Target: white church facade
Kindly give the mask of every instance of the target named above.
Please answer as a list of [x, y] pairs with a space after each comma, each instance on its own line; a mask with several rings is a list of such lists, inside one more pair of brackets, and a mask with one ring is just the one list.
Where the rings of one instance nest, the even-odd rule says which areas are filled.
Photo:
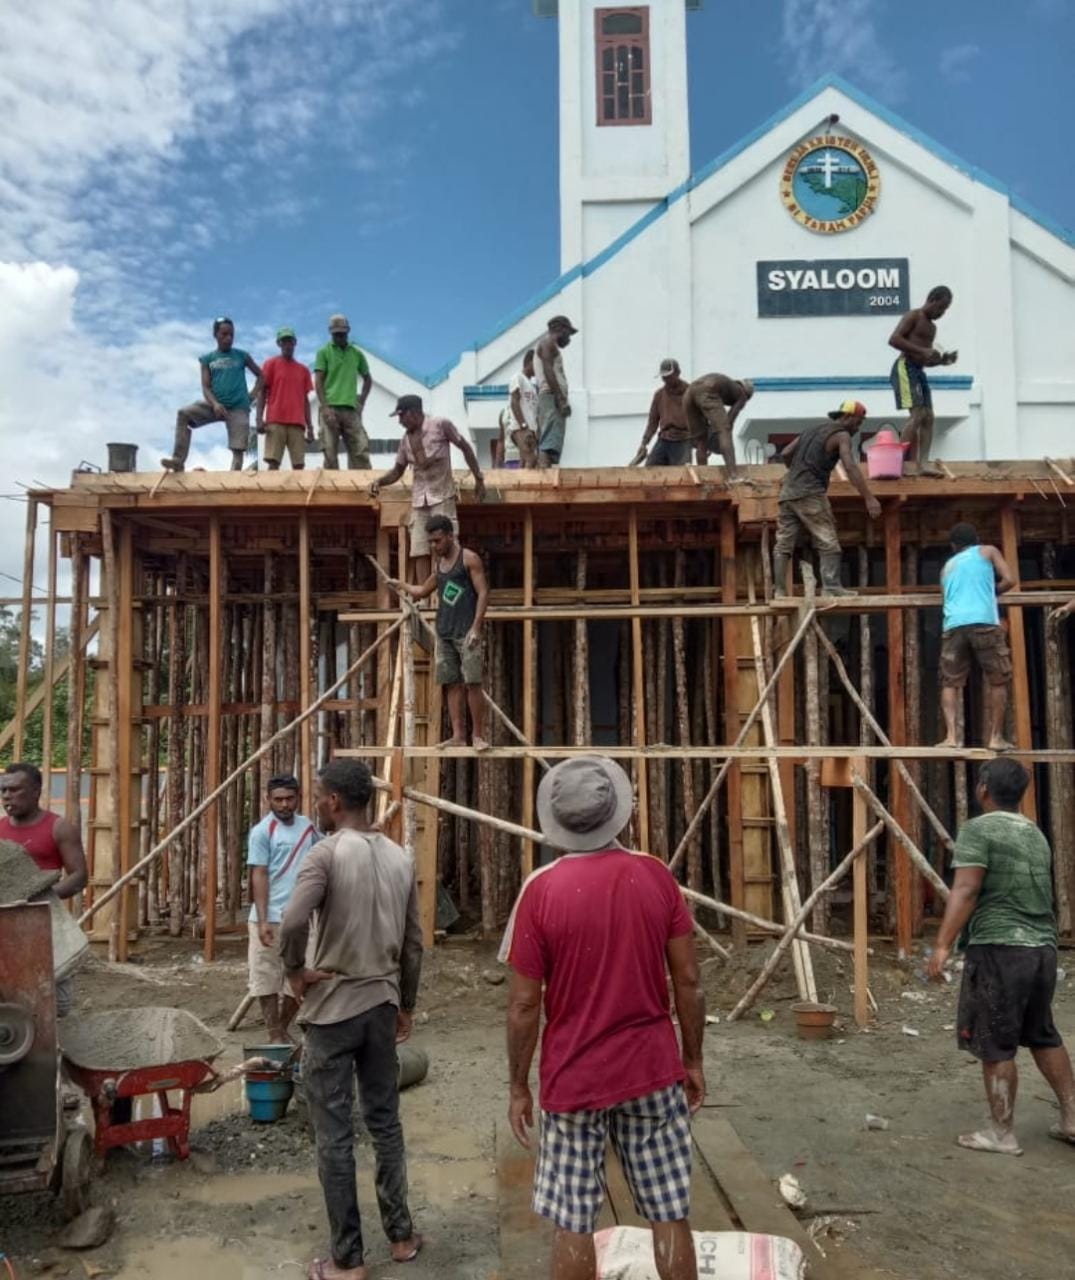
[[869, 410], [868, 430], [901, 419], [888, 381], [894, 353], [887, 340], [903, 310], [921, 304], [932, 285], [947, 284], [955, 296], [937, 338], [959, 361], [931, 373], [937, 426], [934, 454], [948, 460], [1069, 457], [1075, 447], [1075, 236], [1032, 210], [998, 181], [962, 161], [853, 87], [829, 75], [699, 172], [690, 173], [686, 51], [691, 0], [620, 6], [589, 0], [535, 0], [559, 22], [561, 276], [437, 374], [420, 379], [378, 358], [367, 422], [376, 437], [396, 395], [416, 391], [429, 409], [469, 428], [484, 465], [510, 377], [553, 314], [568, 314], [580, 331], [564, 354], [572, 409], [562, 466], [625, 465], [638, 446], [662, 357], [675, 356], [688, 379], [715, 371], [753, 380], [757, 392], [736, 425], [737, 452], [744, 461], [763, 461], [775, 440], [818, 420], [845, 397], [861, 399]]

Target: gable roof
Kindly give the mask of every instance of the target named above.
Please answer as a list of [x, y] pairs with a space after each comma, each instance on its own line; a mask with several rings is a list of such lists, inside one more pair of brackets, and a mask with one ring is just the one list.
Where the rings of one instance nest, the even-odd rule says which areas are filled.
[[[680, 200], [826, 90], [835, 89], [863, 109], [928, 151], [944, 163], [960, 171], [973, 181], [1005, 196], [1011, 207], [1068, 246], [1075, 247], [1075, 233], [1033, 206], [1006, 184], [979, 167], [965, 160], [838, 75], [830, 73], [820, 78], [802, 93], [675, 188], [598, 253], [563, 273], [515, 309], [466, 347], [466, 351], [480, 351], [575, 281], [592, 275], [617, 255]], [[413, 375], [429, 389], [447, 379], [460, 360], [459, 355], [427, 377]]]

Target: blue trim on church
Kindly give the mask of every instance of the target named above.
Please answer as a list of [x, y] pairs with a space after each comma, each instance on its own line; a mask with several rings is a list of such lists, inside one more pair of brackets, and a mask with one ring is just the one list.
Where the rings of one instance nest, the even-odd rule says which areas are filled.
[[[1075, 233], [1031, 205], [1004, 183], [979, 167], [969, 163], [836, 74], [824, 76], [757, 127], [696, 172], [672, 191], [594, 257], [571, 268], [514, 310], [466, 349], [478, 352], [576, 280], [590, 276], [615, 257], [679, 201], [825, 90], [834, 88], [874, 115], [974, 181], [1005, 196], [1013, 208], [1068, 245], [1075, 247]], [[457, 357], [427, 377], [409, 374], [430, 389], [445, 380], [458, 362]], [[961, 378], [931, 379], [933, 386], [948, 386], [963, 382]], [[830, 385], [863, 386], [861, 382], [851, 383], [837, 378], [830, 380]], [[875, 385], [887, 385], [888, 378], [880, 378]]]

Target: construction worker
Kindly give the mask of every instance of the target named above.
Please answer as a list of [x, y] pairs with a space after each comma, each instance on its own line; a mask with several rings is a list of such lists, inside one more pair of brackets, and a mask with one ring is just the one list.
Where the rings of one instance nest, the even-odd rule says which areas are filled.
[[827, 492], [831, 474], [838, 462], [842, 464], [848, 478], [862, 496], [871, 520], [880, 517], [881, 509], [852, 453], [851, 440], [861, 427], [867, 412], [862, 402], [847, 400], [836, 410], [829, 413], [829, 421], [809, 428], [789, 443], [778, 456], [789, 469], [781, 488], [778, 500], [779, 511], [774, 550], [774, 593], [778, 596], [786, 595], [788, 572], [799, 533], [806, 531], [819, 555], [823, 596], [839, 596], [854, 594], [840, 585], [841, 549]]

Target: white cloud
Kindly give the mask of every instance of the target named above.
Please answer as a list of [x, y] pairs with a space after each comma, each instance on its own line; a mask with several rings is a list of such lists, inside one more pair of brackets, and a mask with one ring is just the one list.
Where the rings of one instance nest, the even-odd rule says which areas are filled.
[[963, 43], [945, 48], [940, 54], [939, 67], [942, 74], [951, 81], [959, 83], [970, 81], [971, 76], [971, 65], [982, 55], [981, 47], [975, 43]]
[[883, 9], [877, 0], [783, 0], [781, 35], [782, 50], [796, 84], [805, 87], [824, 74], [833, 72], [843, 75], [858, 86], [890, 102], [898, 101], [906, 92], [906, 75], [886, 48], [877, 23]]

